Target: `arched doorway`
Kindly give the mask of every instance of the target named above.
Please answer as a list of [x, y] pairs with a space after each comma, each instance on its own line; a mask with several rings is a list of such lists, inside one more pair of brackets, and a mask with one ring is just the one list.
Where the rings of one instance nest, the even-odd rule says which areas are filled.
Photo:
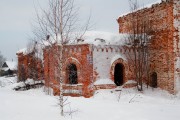
[[75, 64], [70, 64], [69, 66], [68, 64], [67, 71], [68, 83], [71, 84], [78, 84], [78, 79], [77, 72], [77, 68]]
[[124, 81], [124, 65], [119, 63], [115, 65], [114, 74], [114, 81], [117, 86], [119, 86], [123, 85]]
[[151, 87], [157, 88], [157, 73], [155, 72], [154, 71], [151, 75]]

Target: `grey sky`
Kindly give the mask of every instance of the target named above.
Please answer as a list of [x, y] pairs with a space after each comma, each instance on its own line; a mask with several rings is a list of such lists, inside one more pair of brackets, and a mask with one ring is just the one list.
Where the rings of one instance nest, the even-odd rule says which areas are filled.
[[[28, 41], [29, 35], [31, 35], [31, 24], [35, 15], [34, 4], [36, 6], [38, 2], [42, 7], [45, 7], [47, 3], [45, 2], [48, 0], [0, 0], [0, 50], [5, 57], [9, 60], [13, 60], [12, 59], [16, 60], [16, 51], [22, 48], [26, 47], [26, 45]], [[93, 30], [113, 32], [118, 32], [118, 25], [116, 21], [116, 20], [120, 14], [127, 13], [129, 10], [129, 5], [128, 0], [75, 0], [80, 8], [79, 14], [81, 19], [86, 19], [89, 15], [91, 10], [92, 17], [91, 18], [92, 23], [94, 23]], [[140, 4], [145, 6], [148, 4], [153, 3], [158, 0], [139, 0]]]

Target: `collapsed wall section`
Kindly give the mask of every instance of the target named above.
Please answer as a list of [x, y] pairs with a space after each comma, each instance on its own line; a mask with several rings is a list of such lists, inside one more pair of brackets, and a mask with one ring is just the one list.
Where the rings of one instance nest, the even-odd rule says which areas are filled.
[[18, 81], [24, 81], [28, 79], [28, 78], [36, 80], [43, 80], [44, 78], [43, 64], [41, 60], [42, 59], [40, 59], [36, 57], [35, 57], [33, 53], [25, 54], [21, 52], [22, 53], [17, 53], [18, 59]]

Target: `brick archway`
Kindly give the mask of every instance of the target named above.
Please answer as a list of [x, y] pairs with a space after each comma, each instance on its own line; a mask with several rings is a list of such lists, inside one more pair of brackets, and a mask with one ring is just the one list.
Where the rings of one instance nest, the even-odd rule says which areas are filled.
[[76, 66], [77, 70], [77, 82], [80, 83], [81, 83], [81, 79], [82, 80], [80, 73], [81, 75], [81, 66], [80, 62], [75, 58], [71, 57], [66, 60], [62, 69], [63, 72], [62, 72], [65, 79], [65, 83], [68, 84], [69, 84], [68, 77], [67, 67], [72, 64], [74, 64]]
[[116, 85], [115, 81], [116, 83], [115, 79], [115, 75], [114, 72], [115, 74], [115, 69], [117, 66], [118, 65], [122, 65], [123, 73], [122, 72], [123, 76], [123, 79], [122, 77], [123, 81], [121, 82], [125, 83], [127, 80], [127, 75], [128, 71], [126, 70], [128, 70], [128, 66], [126, 62], [121, 58], [120, 58], [116, 60], [112, 63], [110, 71], [110, 74], [111, 78], [114, 82]]

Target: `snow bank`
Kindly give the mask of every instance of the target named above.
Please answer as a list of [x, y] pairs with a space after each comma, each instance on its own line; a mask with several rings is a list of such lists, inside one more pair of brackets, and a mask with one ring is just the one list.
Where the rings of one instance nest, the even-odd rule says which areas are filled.
[[28, 79], [24, 82], [27, 84], [32, 85], [38, 83], [44, 83], [44, 80], [38, 80]]
[[26, 85], [32, 85], [40, 83], [44, 83], [44, 80], [38, 80], [28, 79], [24, 82], [19, 82], [15, 84], [14, 84], [12, 88], [14, 89], [23, 88], [21, 87], [26, 87]]
[[134, 80], [129, 80], [124, 84], [135, 84], [138, 83]]
[[[13, 91], [12, 89], [8, 89], [5, 87], [0, 89], [0, 111], [1, 115], [0, 116], [0, 120], [61, 120], [59, 119], [66, 120], [116, 120], [160, 120], [179, 120], [180, 116], [179, 112], [180, 110], [180, 98], [177, 97], [159, 89], [153, 89], [149, 87], [148, 89], [144, 87], [144, 91], [140, 92], [133, 88], [129, 89], [122, 89], [122, 91], [116, 91], [115, 89], [107, 90], [97, 90], [93, 97], [89, 98], [77, 97], [65, 97], [66, 103], [69, 103], [64, 106], [65, 116], [63, 117], [60, 116], [59, 101], [58, 96], [51, 96], [47, 95], [43, 92], [43, 88], [37, 89], [33, 89], [26, 91]], [[2, 78], [5, 80], [7, 78]], [[1, 76], [0, 80], [2, 80]]]
[[94, 84], [94, 85], [98, 85], [109, 84], [114, 84], [114, 82], [110, 79], [99, 79], [95, 81]]
[[17, 82], [17, 77], [0, 77], [0, 87], [5, 87], [13, 84]]

